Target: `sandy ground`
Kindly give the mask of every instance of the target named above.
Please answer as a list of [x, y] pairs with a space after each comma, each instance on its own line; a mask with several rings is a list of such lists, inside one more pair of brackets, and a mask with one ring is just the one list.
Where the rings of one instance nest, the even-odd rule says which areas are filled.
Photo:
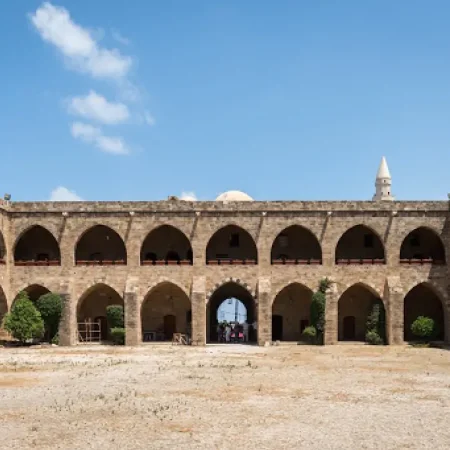
[[263, 348], [234, 345], [210, 346], [204, 348], [150, 345], [137, 348], [91, 347], [32, 349], [0, 349], [0, 448], [81, 449], [93, 448], [112, 449], [227, 449], [232, 448], [283, 449], [287, 448], [306, 449], [450, 449], [450, 352], [445, 350], [345, 345], [328, 347], [286, 346]]

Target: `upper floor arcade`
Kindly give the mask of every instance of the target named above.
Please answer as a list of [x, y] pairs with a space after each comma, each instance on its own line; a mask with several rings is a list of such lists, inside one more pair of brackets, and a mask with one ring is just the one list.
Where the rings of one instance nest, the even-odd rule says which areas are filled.
[[[60, 212], [53, 203], [45, 204], [48, 210], [39, 212], [23, 210], [19, 213], [10, 214], [7, 238], [0, 230], [0, 261], [17, 266], [126, 266], [259, 265], [273, 268], [296, 265], [335, 265], [341, 267], [359, 265], [400, 265], [404, 267], [422, 265], [434, 266], [445, 265], [450, 243], [449, 218], [446, 202], [432, 202], [435, 212], [429, 205], [425, 212], [405, 208], [404, 202], [390, 203], [396, 210], [387, 210], [384, 204], [366, 210], [368, 202], [345, 203], [346, 209], [338, 202], [293, 202], [247, 202], [244, 209], [242, 205], [224, 208], [216, 206], [212, 211], [207, 202], [200, 202], [193, 207], [193, 202], [176, 202], [175, 207], [169, 211], [170, 202], [157, 202], [165, 204], [165, 209], [152, 211], [134, 210], [138, 204], [130, 204], [130, 211], [113, 211], [110, 204], [101, 205], [87, 203], [89, 209], [66, 212], [67, 204], [59, 205]], [[253, 208], [260, 203], [258, 210]], [[267, 211], [261, 211], [263, 205]]]

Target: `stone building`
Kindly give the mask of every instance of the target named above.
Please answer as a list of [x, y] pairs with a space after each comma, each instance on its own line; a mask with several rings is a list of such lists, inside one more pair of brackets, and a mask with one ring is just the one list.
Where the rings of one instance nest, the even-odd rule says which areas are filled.
[[450, 341], [450, 287], [449, 279], [450, 225], [449, 205], [448, 201], [394, 201], [391, 191], [391, 179], [386, 162], [383, 158], [376, 181], [376, 192], [372, 201], [253, 201], [248, 195], [235, 191], [224, 193], [214, 201], [182, 201], [170, 196], [167, 201], [147, 202], [0, 202], [0, 316], [8, 311], [20, 291], [26, 290], [33, 300], [48, 291], [60, 293], [66, 303], [60, 331], [60, 344], [71, 345], [78, 343], [78, 324], [88, 320], [99, 321], [105, 336], [105, 312], [108, 304], [124, 305], [127, 345], [141, 344], [145, 330], [159, 330], [168, 338], [174, 332], [192, 331], [193, 344], [201, 345], [216, 339], [217, 309], [223, 301], [231, 297], [238, 298], [247, 307], [248, 322], [258, 321], [255, 338], [260, 345], [275, 340], [298, 340], [304, 327], [308, 325], [310, 297], [322, 278], [327, 277], [334, 281], [327, 298], [325, 343], [334, 344], [341, 340], [364, 340], [366, 315], [377, 298], [383, 301], [386, 314], [386, 331], [388, 343], [399, 344], [411, 338], [409, 325], [420, 314], [435, 318], [442, 340]]

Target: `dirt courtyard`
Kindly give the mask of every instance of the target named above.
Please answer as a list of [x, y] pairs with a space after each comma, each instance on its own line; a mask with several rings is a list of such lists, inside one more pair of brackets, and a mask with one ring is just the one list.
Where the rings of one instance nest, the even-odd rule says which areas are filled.
[[345, 345], [322, 347], [296, 346], [255, 347], [236, 345], [208, 346], [205, 348], [149, 345], [136, 348], [98, 346], [67, 348], [0, 349], [0, 448], [81, 449], [92, 448], [115, 449], [227, 449], [232, 448], [283, 449], [287, 448], [304, 449], [450, 449], [450, 351], [404, 347], [372, 347], [360, 345]]

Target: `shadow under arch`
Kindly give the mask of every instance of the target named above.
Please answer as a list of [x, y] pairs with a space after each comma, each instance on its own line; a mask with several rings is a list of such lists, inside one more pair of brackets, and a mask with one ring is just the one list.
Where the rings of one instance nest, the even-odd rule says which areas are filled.
[[300, 341], [303, 330], [310, 324], [310, 310], [313, 291], [299, 282], [293, 282], [282, 288], [275, 297], [272, 304], [272, 341]]
[[209, 240], [206, 247], [206, 264], [257, 264], [258, 258], [257, 246], [253, 238], [249, 232], [243, 228], [234, 224], [230, 224], [221, 228], [214, 233]]
[[365, 341], [367, 329], [367, 320], [372, 308], [375, 304], [380, 304], [380, 328], [379, 332], [381, 337], [386, 341], [386, 316], [385, 307], [382, 299], [376, 291], [370, 286], [362, 282], [358, 282], [347, 288], [340, 296], [338, 302], [338, 341]]
[[424, 226], [420, 226], [409, 232], [402, 242], [400, 249], [400, 263], [407, 263], [412, 261], [410, 260], [420, 260], [435, 264], [443, 265], [446, 261], [445, 248], [442, 240], [438, 233], [433, 229]]
[[312, 231], [300, 225], [291, 225], [282, 230], [273, 241], [271, 249], [271, 263], [284, 263], [288, 262], [300, 264], [314, 263], [318, 264], [322, 264], [322, 250], [319, 241]]
[[[237, 299], [243, 304], [247, 312], [247, 323], [251, 324], [256, 321], [256, 304], [255, 299], [248, 289], [234, 281], [230, 281], [223, 284], [216, 289], [209, 298], [208, 301], [206, 311], [207, 315], [206, 319], [207, 327], [207, 342], [218, 342], [218, 338], [217, 325], [218, 325], [217, 312], [222, 303], [231, 299]], [[250, 327], [249, 342], [256, 342], [256, 332]]]
[[52, 261], [57, 265], [59, 265], [61, 260], [60, 248], [56, 238], [48, 229], [40, 225], [32, 225], [21, 233], [16, 240], [14, 247], [14, 258], [15, 264], [36, 262], [35, 263]]
[[448, 315], [444, 301], [438, 290], [433, 287], [429, 282], [421, 282], [410, 289], [404, 298], [403, 310], [404, 320], [404, 341], [414, 341], [419, 339], [411, 332], [411, 324], [420, 316], [429, 317], [434, 320], [435, 326], [435, 332], [433, 339], [442, 341], [449, 338], [446, 334]]
[[377, 263], [384, 264], [386, 260], [384, 245], [378, 233], [366, 225], [359, 224], [352, 227], [345, 231], [338, 240], [335, 251], [335, 260], [336, 264], [355, 264], [365, 263], [370, 264]]
[[141, 248], [141, 265], [154, 264], [158, 261], [173, 262], [184, 264], [192, 264], [193, 260], [193, 253], [191, 244], [187, 236], [179, 229], [171, 225], [165, 224], [157, 227], [149, 232], [143, 242]]
[[17, 294], [14, 299], [14, 300], [13, 304], [17, 299], [19, 296], [21, 292], [26, 292], [28, 296], [31, 301], [35, 302], [42, 296], [51, 292], [48, 288], [42, 285], [38, 284], [31, 284], [26, 287], [17, 293]]
[[141, 306], [141, 318], [142, 338], [144, 342], [157, 340], [161, 341], [166, 340], [172, 340], [174, 333], [182, 333], [191, 336], [192, 315], [190, 298], [182, 288], [173, 282], [168, 281], [164, 281], [154, 286], [152, 286], [143, 299]]
[[127, 253], [125, 243], [119, 234], [109, 226], [98, 224], [89, 228], [82, 233], [75, 245], [75, 265], [94, 264], [127, 264]]
[[79, 330], [85, 330], [85, 327], [80, 326], [81, 323], [92, 322], [100, 322], [100, 340], [107, 340], [109, 336], [108, 327], [106, 316], [107, 307], [113, 305], [119, 305], [124, 307], [124, 303], [123, 298], [115, 289], [108, 285], [103, 283], [97, 283], [87, 289], [80, 297], [77, 303], [77, 321], [79, 325]]

